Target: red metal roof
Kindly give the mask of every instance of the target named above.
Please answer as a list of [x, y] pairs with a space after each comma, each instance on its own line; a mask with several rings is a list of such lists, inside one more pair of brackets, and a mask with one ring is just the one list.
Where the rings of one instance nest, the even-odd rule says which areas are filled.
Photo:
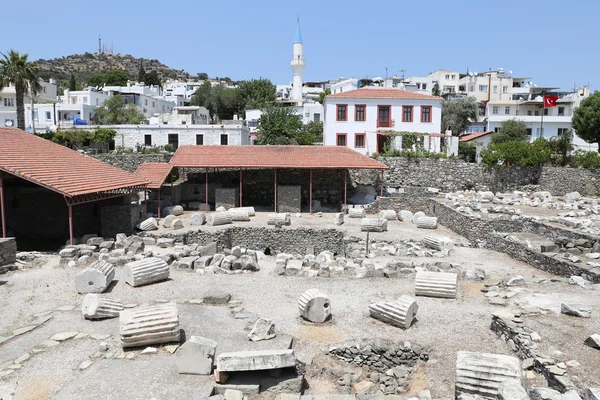
[[268, 146], [256, 145], [232, 146], [183, 146], [179, 147], [170, 162], [175, 167], [228, 168], [270, 168], [309, 169], [388, 169], [388, 166], [348, 148], [341, 146]]
[[117, 191], [124, 189], [146, 187], [147, 182], [131, 173], [108, 165], [100, 161], [58, 144], [15, 128], [0, 128], [0, 170], [28, 181], [32, 182], [70, 198], [95, 193]]
[[482, 132], [465, 135], [460, 137], [459, 141], [462, 142], [467, 142], [478, 138], [481, 137], [494, 133], [493, 131], [489, 131], [487, 132]]
[[171, 171], [173, 166], [167, 163], [160, 163], [157, 162], [153, 163], [147, 163], [141, 164], [138, 168], [134, 173], [136, 175], [140, 178], [151, 183], [147, 186], [152, 189], [160, 189], [160, 188]]
[[397, 89], [389, 88], [363, 88], [329, 95], [326, 98], [337, 98], [360, 99], [405, 99], [442, 100], [440, 97], [427, 95], [420, 93]]

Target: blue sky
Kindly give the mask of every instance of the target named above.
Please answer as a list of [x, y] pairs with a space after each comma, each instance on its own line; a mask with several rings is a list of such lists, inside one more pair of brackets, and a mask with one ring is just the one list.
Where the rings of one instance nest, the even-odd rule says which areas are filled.
[[[517, 76], [531, 77], [538, 86], [557, 86], [564, 90], [590, 83], [592, 90], [600, 89], [600, 52], [596, 33], [600, 14], [600, 0], [559, 1], [555, 0], [505, 0], [501, 2], [461, 0], [438, 0], [420, 1], [382, 0], [370, 2], [349, 0], [294, 1], [284, 0], [255, 1], [241, 0], [217, 1], [187, 0], [169, 1], [62, 0], [51, 4], [41, 0], [3, 2], [3, 34], [0, 38], [0, 52], [11, 48], [30, 53], [31, 58], [54, 58], [71, 54], [97, 51], [98, 34], [118, 52], [146, 58], [155, 58], [172, 67], [192, 73], [206, 72], [211, 76], [228, 76], [235, 80], [265, 77], [276, 83], [289, 83], [291, 79], [289, 64], [295, 32], [296, 16], [300, 16], [306, 63], [304, 80], [323, 80], [344, 77], [384, 76], [387, 66], [390, 76], [405, 68], [407, 76], [424, 75], [439, 68], [480, 72], [501, 67]], [[27, 26], [28, 17], [34, 17], [34, 24]]]

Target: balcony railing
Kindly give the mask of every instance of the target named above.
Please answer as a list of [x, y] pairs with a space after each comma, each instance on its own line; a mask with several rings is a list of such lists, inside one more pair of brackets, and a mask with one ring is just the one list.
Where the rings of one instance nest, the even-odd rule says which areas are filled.
[[380, 128], [390, 128], [395, 126], [395, 120], [378, 120], [377, 123], [377, 127]]

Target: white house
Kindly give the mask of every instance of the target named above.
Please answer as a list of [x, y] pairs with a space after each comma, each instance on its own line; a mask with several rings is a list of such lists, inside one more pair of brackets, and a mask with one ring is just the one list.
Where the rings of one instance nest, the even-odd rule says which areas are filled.
[[205, 107], [195, 106], [178, 106], [173, 108], [172, 113], [157, 114], [149, 119], [149, 125], [156, 125], [161, 124], [168, 125], [207, 125], [210, 120], [210, 113]]
[[[389, 136], [395, 132], [416, 132], [424, 134], [424, 148], [431, 151], [439, 151], [442, 135], [440, 131], [442, 98], [414, 92], [392, 88], [365, 87], [360, 89], [341, 92], [327, 96], [325, 100], [324, 145], [331, 145], [346, 146], [364, 154], [382, 153]], [[394, 142], [396, 149], [402, 145], [398, 140]]]
[[[16, 101], [16, 93], [14, 85], [10, 84], [0, 91], [0, 126], [17, 126]], [[56, 83], [52, 78], [48, 81], [50, 82], [40, 81], [42, 87], [40, 92], [35, 97], [34, 101], [39, 101], [52, 102], [56, 101], [57, 88]], [[30, 106], [31, 102], [31, 98], [27, 92], [24, 97], [26, 125], [26, 127], [30, 127], [31, 123], [27, 121], [31, 121], [31, 110]], [[39, 117], [37, 113], [34, 117], [35, 118]]]

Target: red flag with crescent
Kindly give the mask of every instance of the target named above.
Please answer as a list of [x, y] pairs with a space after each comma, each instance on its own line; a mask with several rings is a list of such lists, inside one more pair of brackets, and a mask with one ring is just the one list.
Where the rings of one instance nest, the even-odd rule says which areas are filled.
[[554, 107], [558, 104], [556, 104], [559, 98], [558, 96], [544, 96], [544, 108]]

